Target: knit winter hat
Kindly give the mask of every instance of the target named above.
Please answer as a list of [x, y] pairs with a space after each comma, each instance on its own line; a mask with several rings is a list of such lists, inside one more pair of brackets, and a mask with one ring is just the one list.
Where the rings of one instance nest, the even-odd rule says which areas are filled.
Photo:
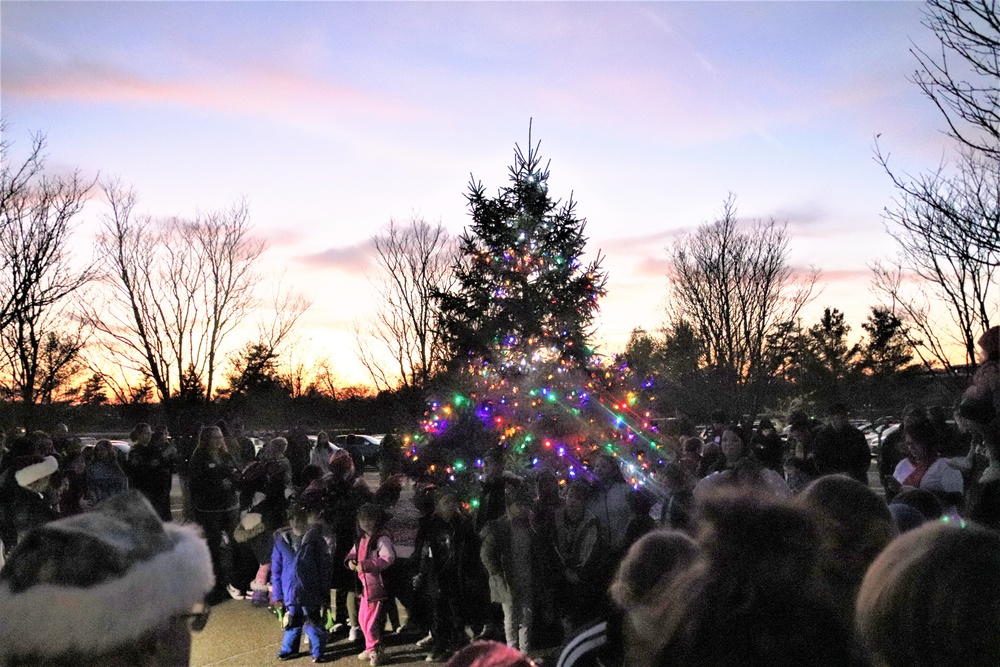
[[39, 456], [31, 456], [29, 457], [23, 457], [15, 464], [18, 469], [15, 475], [16, 480], [19, 486], [26, 487], [35, 482], [51, 475], [58, 469], [58, 464], [56, 459], [52, 456], [48, 456], [43, 458]]
[[162, 523], [146, 498], [134, 490], [109, 499], [90, 512], [51, 522], [29, 532], [10, 554], [5, 567], [0, 572], [0, 656], [54, 658], [68, 654], [101, 655], [143, 637], [175, 615], [188, 613], [215, 584], [208, 548], [200, 534], [191, 528]]

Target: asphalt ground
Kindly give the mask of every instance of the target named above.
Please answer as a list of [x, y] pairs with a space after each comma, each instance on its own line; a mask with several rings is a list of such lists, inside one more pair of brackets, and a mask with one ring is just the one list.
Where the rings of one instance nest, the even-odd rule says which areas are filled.
[[[194, 667], [252, 667], [278, 665], [311, 664], [310, 654], [303, 644], [299, 658], [284, 662], [277, 659], [282, 637], [282, 631], [277, 617], [266, 608], [255, 608], [247, 601], [229, 600], [213, 607], [209, 621], [203, 631], [194, 635], [190, 665]], [[425, 652], [413, 644], [419, 637], [403, 637], [389, 633], [384, 636], [384, 664], [399, 665], [425, 665]], [[347, 641], [347, 632], [342, 632], [329, 638], [324, 654], [329, 664], [358, 667], [363, 664], [355, 656], [365, 648], [361, 642], [353, 643]]]

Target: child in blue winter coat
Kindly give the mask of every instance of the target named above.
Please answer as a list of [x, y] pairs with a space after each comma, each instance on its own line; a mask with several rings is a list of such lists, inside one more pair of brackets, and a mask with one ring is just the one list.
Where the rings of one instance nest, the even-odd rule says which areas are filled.
[[325, 638], [323, 612], [329, 604], [329, 593], [332, 574], [331, 554], [320, 522], [311, 520], [304, 508], [294, 507], [289, 510], [289, 527], [275, 531], [271, 563], [272, 603], [278, 609], [284, 608], [283, 624], [285, 629], [282, 646], [277, 658], [287, 660], [297, 657], [303, 628], [309, 639], [313, 662], [321, 662]]
[[372, 667], [381, 664], [381, 635], [385, 622], [384, 604], [389, 600], [382, 573], [395, 562], [395, 552], [391, 537], [383, 530], [388, 518], [384, 509], [374, 504], [366, 504], [359, 509], [357, 516], [360, 538], [348, 554], [346, 560], [348, 568], [357, 573], [362, 585], [359, 615], [359, 623], [365, 639], [365, 649], [358, 657], [362, 660], [368, 660]]

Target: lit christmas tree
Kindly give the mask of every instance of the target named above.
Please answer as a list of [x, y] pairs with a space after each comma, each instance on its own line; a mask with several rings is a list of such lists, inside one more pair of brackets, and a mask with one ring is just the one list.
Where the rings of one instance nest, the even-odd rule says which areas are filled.
[[581, 367], [593, 352], [589, 345], [592, 321], [605, 290], [606, 276], [600, 269], [600, 257], [585, 267], [581, 259], [586, 245], [585, 220], [577, 217], [572, 196], [565, 204], [551, 198], [548, 191], [549, 166], [543, 167], [537, 144], [532, 146], [530, 131], [527, 155], [516, 146], [514, 165], [510, 167], [510, 183], [493, 198], [488, 197], [481, 182], [472, 181], [467, 197], [473, 222], [461, 237], [462, 260], [456, 268], [456, 288], [441, 296], [442, 324], [455, 361], [460, 365], [473, 364], [506, 377], [537, 372], [542, 364], [567, 361]]
[[476, 504], [476, 482], [485, 457], [492, 451], [503, 451], [510, 469], [527, 476], [540, 469], [552, 470], [562, 484], [580, 476], [589, 479], [589, 467], [596, 455], [606, 453], [618, 459], [627, 478], [637, 488], [645, 486], [657, 495], [657, 474], [673, 457], [672, 443], [660, 433], [655, 422], [655, 398], [648, 380], [639, 384], [624, 363], [570, 370], [566, 361], [554, 368], [511, 378], [481, 372], [477, 390], [468, 393], [452, 392], [431, 401], [419, 431], [407, 439], [411, 471], [428, 480], [457, 488], [473, 508]]
[[513, 470], [552, 469], [562, 482], [588, 474], [586, 464], [600, 451], [621, 457], [624, 471], [637, 486], [648, 482], [650, 473], [664, 462], [664, 448], [650, 419], [651, 411], [639, 406], [642, 392], [625, 366], [602, 368], [590, 345], [591, 326], [607, 281], [598, 259], [585, 266], [581, 258], [586, 245], [585, 220], [577, 216], [572, 196], [565, 204], [549, 197], [547, 164], [543, 167], [537, 144], [532, 144], [529, 130], [528, 152], [517, 147], [508, 185], [491, 199], [480, 182], [472, 181], [467, 197], [473, 222], [461, 238], [462, 259], [456, 269], [456, 288], [440, 296], [443, 327], [453, 355], [448, 391], [431, 401], [420, 429], [408, 441], [411, 472], [464, 491], [470, 505], [475, 505], [475, 481], [486, 455], [502, 451]]

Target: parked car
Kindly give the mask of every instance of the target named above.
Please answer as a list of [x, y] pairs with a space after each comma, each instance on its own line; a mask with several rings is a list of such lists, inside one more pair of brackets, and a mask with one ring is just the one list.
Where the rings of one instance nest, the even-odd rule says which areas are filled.
[[[123, 458], [127, 458], [131, 448], [131, 442], [126, 440], [111, 439], [111, 443]], [[99, 439], [91, 436], [81, 436], [79, 440], [82, 448], [94, 447]]]
[[378, 461], [379, 447], [381, 443], [382, 437], [370, 435], [349, 434], [335, 436], [331, 442], [334, 446], [347, 450], [356, 461], [359, 459], [363, 462], [364, 467], [377, 467]]

